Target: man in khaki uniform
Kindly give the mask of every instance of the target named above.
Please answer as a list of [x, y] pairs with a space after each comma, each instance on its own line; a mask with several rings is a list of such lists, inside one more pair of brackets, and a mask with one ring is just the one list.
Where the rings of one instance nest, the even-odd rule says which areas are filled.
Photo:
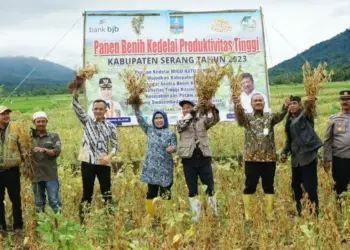
[[326, 172], [328, 172], [330, 167], [330, 162], [332, 162], [332, 175], [335, 182], [335, 189], [338, 196], [342, 193], [347, 191], [347, 187], [349, 183], [350, 177], [350, 90], [344, 90], [340, 92], [340, 104], [342, 109], [340, 113], [331, 116], [326, 130], [324, 145], [324, 167]]
[[191, 101], [187, 100], [183, 100], [179, 104], [182, 108], [184, 118], [177, 122], [177, 129], [180, 135], [180, 142], [178, 146], [178, 154], [182, 161], [185, 178], [189, 193], [189, 198], [191, 210], [196, 215], [191, 219], [195, 222], [197, 222], [200, 214], [200, 201], [196, 197], [198, 194], [198, 176], [202, 183], [207, 186], [206, 193], [208, 196], [208, 202], [213, 208], [215, 215], [217, 212], [217, 208], [216, 201], [213, 195], [214, 191], [214, 185], [211, 161], [211, 153], [207, 131], [213, 126], [218, 123], [220, 119], [219, 115], [219, 111], [215, 106], [211, 104], [211, 112], [206, 115], [200, 115], [196, 113], [196, 109]]

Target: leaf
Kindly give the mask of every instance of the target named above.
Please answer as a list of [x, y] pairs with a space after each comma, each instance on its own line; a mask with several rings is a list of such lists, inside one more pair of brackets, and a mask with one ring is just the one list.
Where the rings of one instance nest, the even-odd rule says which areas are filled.
[[175, 244], [178, 240], [179, 242], [179, 239], [183, 236], [181, 234], [177, 234], [173, 237], [173, 241], [172, 244]]

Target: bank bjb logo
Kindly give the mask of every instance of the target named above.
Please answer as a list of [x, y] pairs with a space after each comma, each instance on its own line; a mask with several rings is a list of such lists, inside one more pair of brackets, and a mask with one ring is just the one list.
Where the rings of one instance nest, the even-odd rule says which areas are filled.
[[244, 28], [248, 28], [255, 29], [256, 27], [256, 21], [253, 17], [249, 16], [245, 16], [245, 18], [244, 16], [241, 22], [241, 26]]
[[100, 33], [105, 32], [114, 33], [119, 32], [119, 27], [111, 25], [103, 26], [102, 26], [100, 25], [107, 24], [109, 19], [105, 18], [100, 20], [99, 19], [98, 24], [101, 26], [95, 27], [89, 27], [88, 31], [91, 33]]
[[170, 31], [175, 34], [179, 34], [184, 32], [184, 23], [183, 16], [171, 16], [170, 19]]
[[119, 32], [119, 27], [115, 26], [107, 26], [105, 27], [89, 27], [89, 30], [87, 30], [91, 33], [100, 33], [105, 32], [114, 33]]

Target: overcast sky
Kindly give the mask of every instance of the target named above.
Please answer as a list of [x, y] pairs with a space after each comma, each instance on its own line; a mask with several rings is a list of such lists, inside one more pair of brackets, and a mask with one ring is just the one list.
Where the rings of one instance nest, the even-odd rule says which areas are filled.
[[[0, 56], [14, 56], [21, 55], [42, 58], [72, 26], [79, 19], [77, 24], [59, 44], [46, 59], [72, 68], [82, 63], [83, 27], [82, 11], [87, 10], [130, 10], [153, 9], [165, 9], [195, 11], [207, 10], [244, 9], [255, 9], [261, 6], [264, 14], [268, 40], [267, 49], [268, 65], [269, 67], [291, 57], [317, 43], [335, 36], [350, 27], [350, 0], [337, 0], [333, 1], [321, 0], [247, 0], [243, 1], [225, 0], [130, 0], [126, 1], [118, 0], [61, 0], [57, 1], [41, 0], [5, 0], [1, 2], [0, 15]], [[287, 42], [282, 38], [281, 33]]]

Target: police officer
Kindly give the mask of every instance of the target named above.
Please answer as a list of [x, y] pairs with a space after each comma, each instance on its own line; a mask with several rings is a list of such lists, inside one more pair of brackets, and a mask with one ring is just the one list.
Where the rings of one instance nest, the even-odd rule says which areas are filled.
[[[106, 101], [107, 107], [107, 111], [105, 115], [106, 118], [111, 118], [123, 116], [123, 112], [121, 106], [118, 102], [112, 100], [112, 82], [110, 78], [106, 77], [102, 78], [100, 78], [99, 81], [100, 95], [103, 100]], [[93, 119], [92, 105], [94, 104], [91, 104], [88, 111], [88, 113]]]
[[350, 177], [350, 90], [344, 90], [340, 92], [340, 98], [341, 112], [337, 114], [331, 116], [326, 130], [324, 145], [324, 167], [326, 172], [328, 173], [330, 166], [330, 162], [332, 162], [332, 175], [335, 182], [335, 189], [338, 196], [342, 193], [347, 191], [347, 187], [349, 183]]

